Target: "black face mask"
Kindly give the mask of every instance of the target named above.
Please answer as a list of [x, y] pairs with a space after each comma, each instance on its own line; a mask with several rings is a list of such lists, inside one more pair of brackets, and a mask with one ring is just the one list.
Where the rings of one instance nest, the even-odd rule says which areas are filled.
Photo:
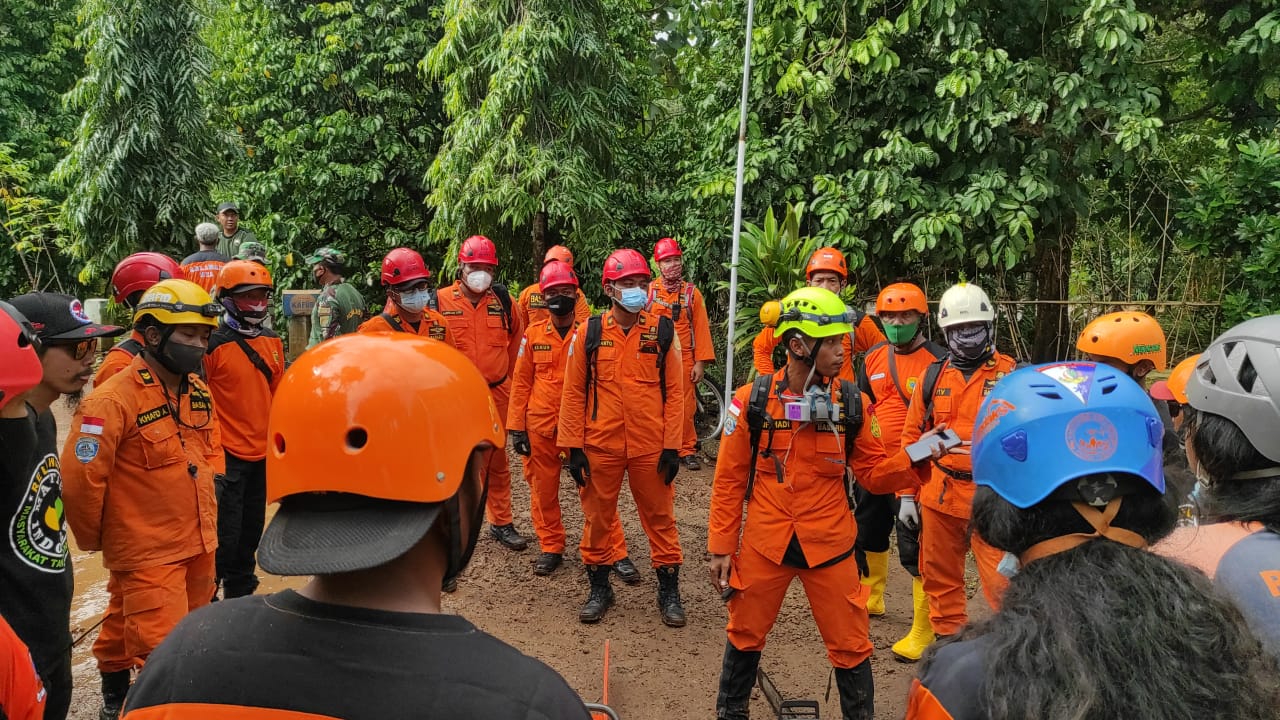
[[199, 371], [207, 348], [178, 343], [171, 340], [172, 328], [163, 334], [158, 345], [153, 348], [148, 346], [148, 353], [158, 361], [165, 369], [179, 376], [183, 376]]
[[548, 309], [553, 315], [560, 316], [564, 316], [572, 313], [575, 307], [577, 298], [574, 296], [554, 296], [545, 298]]

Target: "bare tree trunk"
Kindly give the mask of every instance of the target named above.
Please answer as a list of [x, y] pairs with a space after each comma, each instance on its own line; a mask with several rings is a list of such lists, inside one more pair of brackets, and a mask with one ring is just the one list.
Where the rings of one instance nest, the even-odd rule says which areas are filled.
[[547, 249], [546, 240], [548, 219], [545, 210], [539, 210], [534, 214], [532, 226], [532, 260], [534, 271], [534, 278], [538, 275]]
[[[1072, 254], [1075, 238], [1077, 219], [1073, 212], [1062, 217], [1057, 226], [1056, 239], [1051, 231], [1038, 246], [1035, 260], [1037, 283], [1036, 300], [1067, 300], [1069, 294]], [[1034, 337], [1032, 343], [1030, 361], [1037, 363], [1068, 359], [1073, 352], [1074, 342], [1068, 317], [1068, 306], [1064, 304], [1042, 304], [1037, 306]]]

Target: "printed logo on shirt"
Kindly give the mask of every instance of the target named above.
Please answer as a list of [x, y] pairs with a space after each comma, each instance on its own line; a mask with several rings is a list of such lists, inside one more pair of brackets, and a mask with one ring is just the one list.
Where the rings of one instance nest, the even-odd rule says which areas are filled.
[[93, 438], [80, 438], [77, 442], [74, 448], [75, 455], [80, 462], [86, 464], [96, 458], [99, 448], [99, 443], [97, 439]]
[[446, 328], [442, 325], [432, 325], [428, 330], [428, 337], [433, 340], [442, 341], [446, 340]]
[[532, 351], [537, 352], [548, 352], [552, 350], [552, 346], [548, 343], [536, 343], [532, 345]]
[[140, 428], [153, 423], [171, 415], [168, 405], [163, 405], [136, 415], [136, 425]]
[[447, 317], [458, 316], [463, 316], [463, 311], [459, 309], [446, 309], [440, 311], [442, 315]]
[[211, 396], [203, 391], [199, 390], [193, 390], [190, 395], [190, 407], [192, 411], [203, 411], [208, 412], [213, 409]]
[[57, 456], [48, 453], [36, 467], [9, 527], [10, 547], [25, 563], [38, 570], [50, 573], [66, 572], [68, 562], [68, 548], [61, 495], [62, 481]]
[[535, 308], [544, 309], [548, 307], [544, 299], [543, 293], [536, 292], [529, 295], [529, 308]]

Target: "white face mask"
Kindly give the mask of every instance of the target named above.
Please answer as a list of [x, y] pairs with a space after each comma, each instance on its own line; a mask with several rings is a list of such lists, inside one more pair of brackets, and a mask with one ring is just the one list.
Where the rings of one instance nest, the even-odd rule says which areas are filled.
[[468, 288], [477, 293], [484, 293], [492, 287], [493, 278], [492, 274], [483, 270], [476, 270], [467, 274], [464, 281]]
[[431, 293], [429, 289], [425, 288], [417, 291], [401, 293], [398, 302], [401, 308], [411, 313], [418, 313], [423, 311], [429, 304]]

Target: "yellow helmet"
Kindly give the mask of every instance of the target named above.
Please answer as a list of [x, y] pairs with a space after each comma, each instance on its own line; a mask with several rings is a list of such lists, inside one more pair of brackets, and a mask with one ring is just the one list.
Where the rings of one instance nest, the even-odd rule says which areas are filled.
[[143, 318], [149, 316], [161, 324], [168, 325], [195, 324], [217, 327], [219, 317], [224, 311], [220, 305], [214, 303], [208, 292], [193, 282], [177, 279], [169, 279], [160, 281], [145, 291], [136, 307], [133, 319], [135, 325]]
[[849, 314], [843, 301], [835, 294], [825, 288], [813, 287], [806, 287], [793, 291], [780, 302], [780, 313], [775, 333], [780, 336], [790, 329], [796, 329], [806, 336], [813, 338], [824, 338], [853, 332]]

